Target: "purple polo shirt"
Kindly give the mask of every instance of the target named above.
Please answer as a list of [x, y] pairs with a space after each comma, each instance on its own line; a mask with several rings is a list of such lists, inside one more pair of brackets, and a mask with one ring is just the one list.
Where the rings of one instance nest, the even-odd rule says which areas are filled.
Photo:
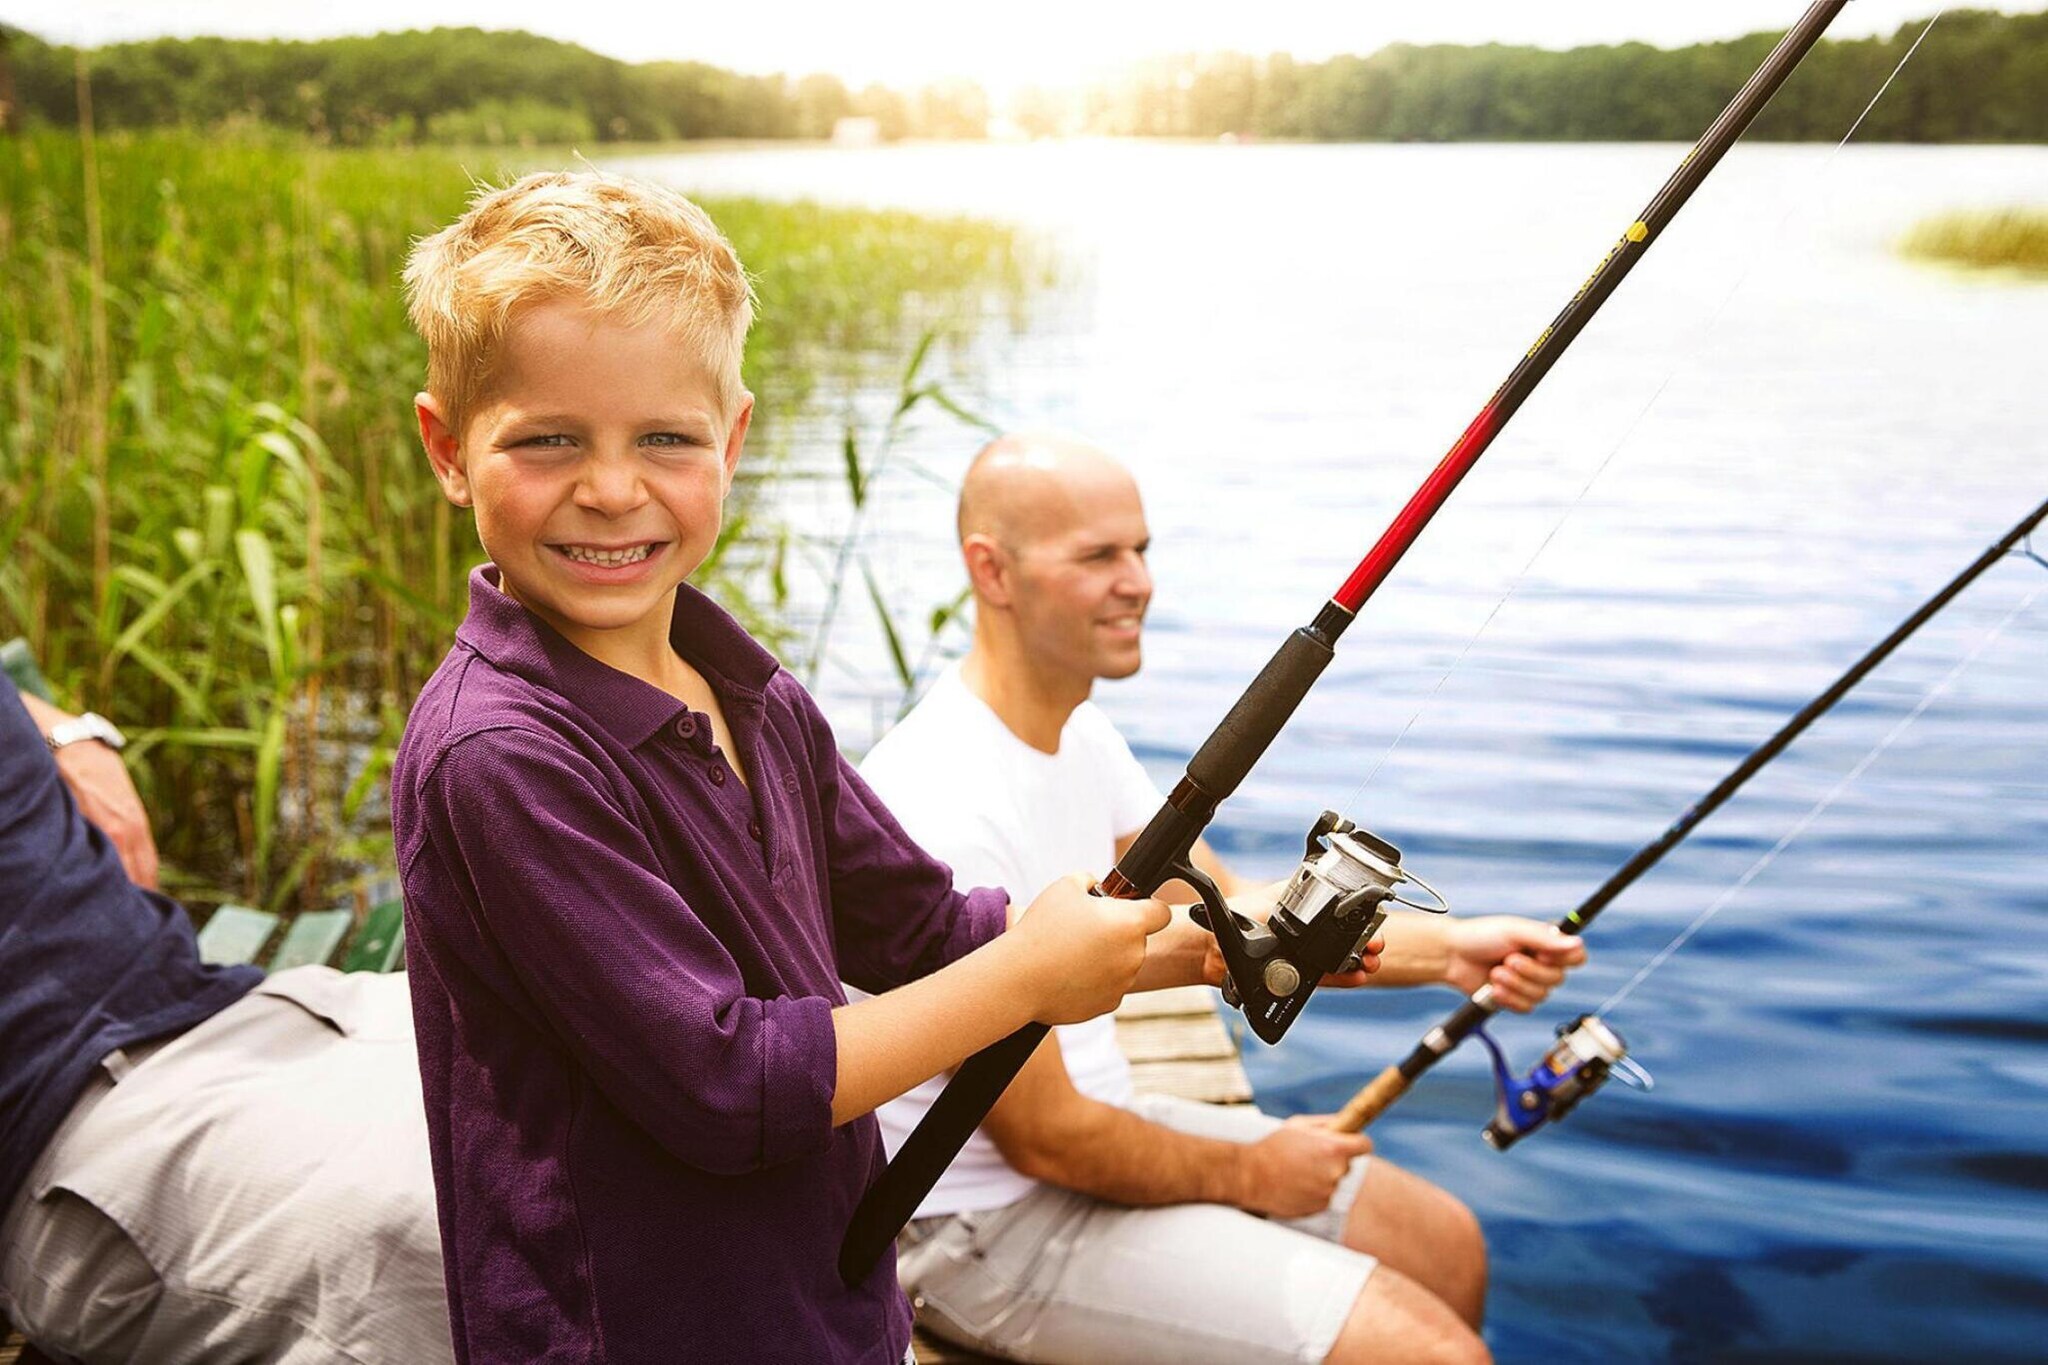
[[831, 1126], [837, 1055], [830, 1010], [846, 1002], [840, 980], [877, 992], [930, 972], [994, 938], [1005, 921], [1002, 891], [954, 892], [949, 868], [917, 848], [839, 754], [827, 724], [804, 689], [722, 609], [687, 585], [679, 591], [670, 639], [717, 691], [752, 786], [742, 784], [713, 742], [706, 715], [585, 655], [500, 591], [489, 565], [471, 575], [469, 616], [412, 710], [393, 774], [393, 819], [406, 902], [407, 947], [457, 1360], [481, 1362], [900, 1361], [910, 1338], [909, 1310], [887, 1261], [852, 1291], [838, 1282], [835, 1251], [855, 1203], [884, 1160], [874, 1118]]

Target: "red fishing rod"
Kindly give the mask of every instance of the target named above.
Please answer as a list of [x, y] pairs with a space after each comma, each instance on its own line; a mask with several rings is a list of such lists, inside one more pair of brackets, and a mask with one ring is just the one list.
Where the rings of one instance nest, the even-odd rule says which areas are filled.
[[[1255, 1031], [1270, 1044], [1283, 1033], [1325, 972], [1339, 968], [1377, 918], [1376, 886], [1346, 901], [1357, 917], [1290, 924], [1277, 911], [1272, 931], [1231, 914], [1216, 887], [1189, 860], [1190, 851], [1222, 801], [1231, 795], [1288, 721], [1334, 654], [1334, 644], [1516, 411], [1843, 9], [1847, 0], [1810, 4], [1504, 381], [1362, 560], [1309, 624], [1293, 632], [1191, 759], [1182, 780], [1098, 890], [1118, 898], [1145, 897], [1170, 880], [1185, 879], [1202, 893], [1206, 924], [1218, 935], [1233, 995]], [[842, 1244], [838, 1270], [847, 1284], [861, 1283], [1049, 1030], [1035, 1022], [966, 1060], [856, 1209]], [[1398, 882], [1398, 852], [1374, 839], [1372, 849]]]

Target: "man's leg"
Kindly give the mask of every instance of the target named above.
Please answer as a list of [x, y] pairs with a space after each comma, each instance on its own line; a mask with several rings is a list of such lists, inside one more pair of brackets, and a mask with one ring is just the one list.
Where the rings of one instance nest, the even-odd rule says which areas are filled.
[[1490, 1353], [1475, 1331], [1434, 1294], [1385, 1264], [1380, 1264], [1364, 1286], [1325, 1362], [1332, 1365], [1484, 1365], [1491, 1361]]
[[1358, 1194], [1346, 1218], [1342, 1238], [1344, 1245], [1371, 1255], [1439, 1298], [1475, 1329], [1482, 1322], [1488, 1270], [1485, 1240], [1477, 1219], [1461, 1201], [1439, 1187], [1378, 1157], [1369, 1164]]
[[404, 980], [306, 967], [278, 974], [248, 997], [143, 1056], [99, 1101], [81, 1125], [51, 1143], [35, 1198], [64, 1193], [103, 1213], [162, 1280], [137, 1322], [134, 1349], [106, 1358], [174, 1365], [225, 1358], [282, 1365], [324, 1365], [337, 1360], [431, 1365], [452, 1359], [417, 1065]]
[[[1288, 1221], [1288, 1225], [1366, 1253], [1445, 1302], [1462, 1320], [1476, 1329], [1482, 1322], [1487, 1276], [1486, 1246], [1478, 1221], [1461, 1201], [1439, 1187], [1375, 1155], [1357, 1159], [1328, 1212]], [[1245, 1143], [1260, 1139], [1280, 1122], [1250, 1106], [1216, 1106], [1163, 1096], [1141, 1096], [1131, 1107], [1146, 1118], [1184, 1132]]]

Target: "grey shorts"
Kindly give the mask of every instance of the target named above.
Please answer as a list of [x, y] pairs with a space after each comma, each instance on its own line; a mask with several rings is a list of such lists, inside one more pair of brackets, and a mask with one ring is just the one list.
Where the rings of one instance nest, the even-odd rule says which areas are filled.
[[406, 978], [303, 967], [277, 974], [228, 1009], [170, 1040], [110, 1055], [42, 1154], [0, 1224], [0, 1304], [45, 1351], [89, 1362], [380, 1362], [441, 1365], [453, 1358]]
[[[1371, 1160], [1355, 1159], [1328, 1211], [1283, 1223], [1213, 1203], [1130, 1209], [1045, 1184], [1007, 1208], [917, 1220], [899, 1241], [899, 1276], [929, 1330], [958, 1344], [1019, 1361], [1066, 1365], [1124, 1362], [1180, 1365], [1246, 1365], [1252, 1362], [1320, 1362], [1328, 1355], [1376, 1261], [1341, 1244], [1341, 1232]], [[1251, 1108], [1206, 1105], [1162, 1096], [1140, 1096], [1130, 1107], [1144, 1118], [1194, 1135], [1248, 1143], [1259, 1140], [1281, 1123]]]

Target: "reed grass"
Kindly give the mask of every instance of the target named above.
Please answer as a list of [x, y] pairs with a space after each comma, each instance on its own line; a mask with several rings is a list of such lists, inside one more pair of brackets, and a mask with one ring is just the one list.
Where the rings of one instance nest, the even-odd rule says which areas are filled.
[[1904, 238], [1903, 249], [1911, 256], [1981, 269], [2014, 269], [2031, 273], [2048, 273], [2048, 208], [2011, 207], [1991, 210], [1947, 213], [1921, 222]]
[[[63, 701], [114, 715], [131, 732], [133, 768], [157, 827], [169, 888], [195, 902], [233, 899], [286, 911], [323, 905], [351, 878], [389, 858], [381, 785], [407, 704], [443, 652], [465, 605], [464, 573], [481, 556], [470, 525], [439, 497], [411, 433], [410, 398], [424, 374], [424, 352], [406, 324], [396, 278], [411, 240], [459, 213], [472, 181], [526, 168], [444, 152], [332, 151], [258, 134], [227, 141], [171, 131], [92, 138], [90, 125], [0, 141], [0, 545], [0, 639], [24, 634]], [[1008, 231], [968, 221], [736, 200], [706, 202], [758, 277], [762, 308], [746, 366], [766, 449], [821, 382], [873, 369], [888, 373], [934, 321], [1018, 307], [1035, 269]], [[731, 603], [774, 602], [756, 578], [777, 542], [771, 499], [755, 497], [729, 525], [708, 583]], [[774, 635], [767, 608], [750, 623]]]

